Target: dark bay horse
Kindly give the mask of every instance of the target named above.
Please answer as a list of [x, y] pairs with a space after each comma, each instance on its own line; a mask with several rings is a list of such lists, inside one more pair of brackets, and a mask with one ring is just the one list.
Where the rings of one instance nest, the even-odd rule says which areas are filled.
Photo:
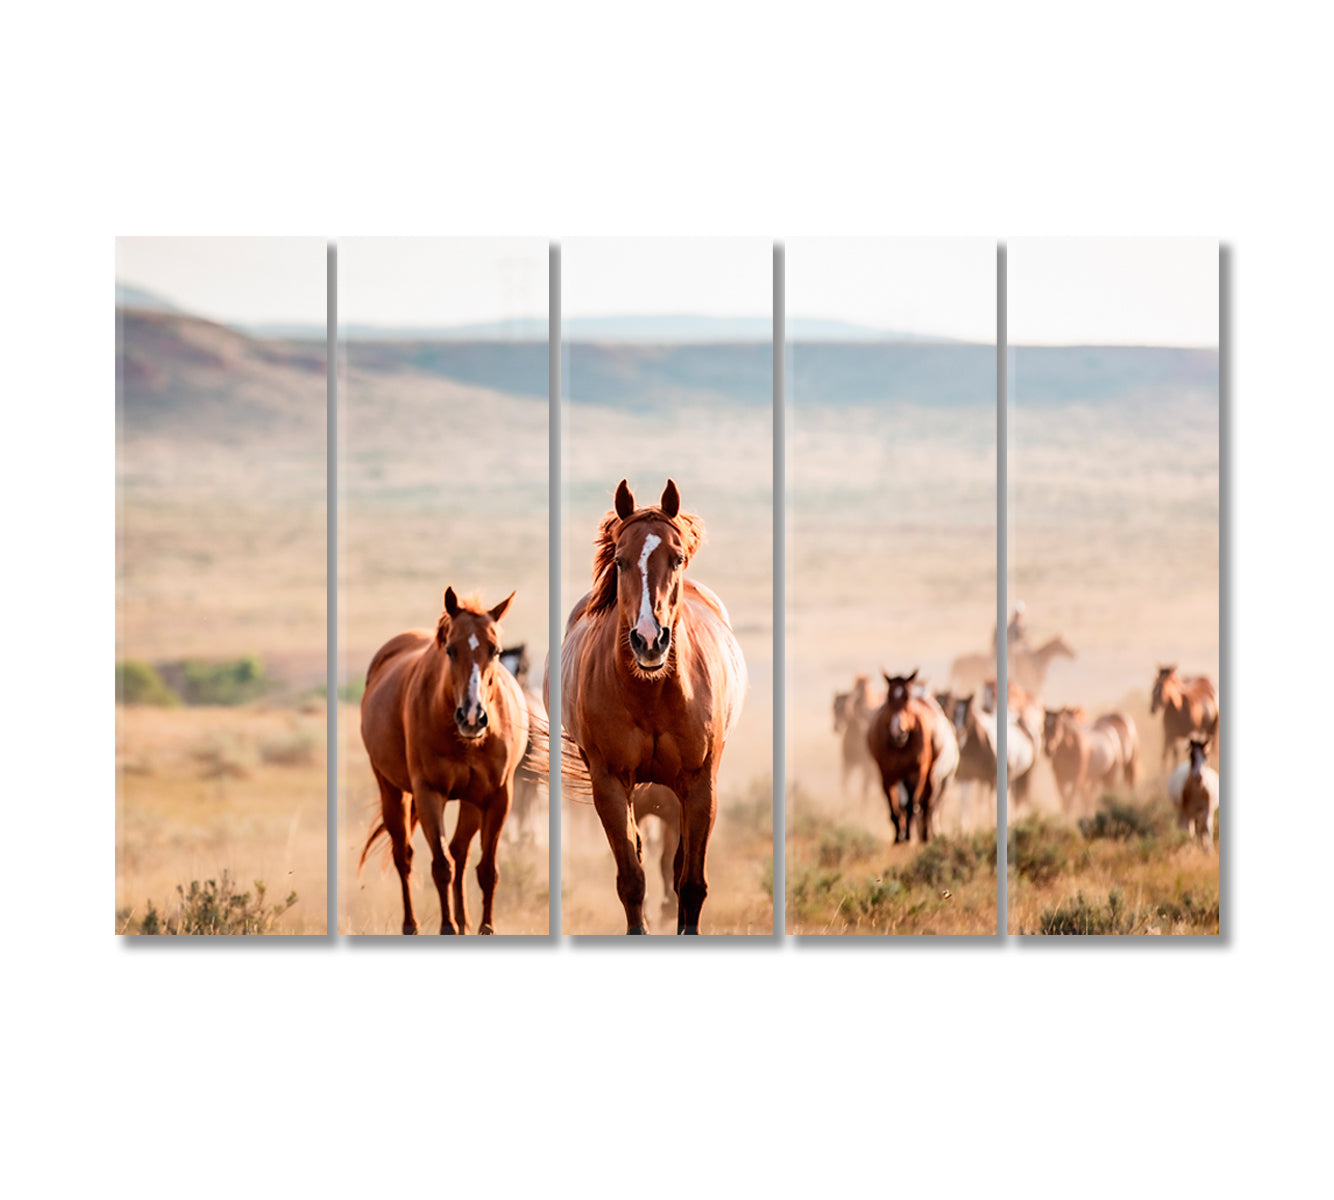
[[725, 744], [737, 726], [746, 687], [746, 667], [725, 606], [710, 590], [683, 575], [703, 538], [700, 518], [681, 511], [679, 490], [670, 479], [657, 506], [638, 508], [624, 479], [596, 537], [592, 590], [575, 605], [568, 618], [560, 659], [562, 732], [576, 744], [617, 867], [617, 889], [631, 934], [645, 934], [643, 848], [633, 816], [632, 795], [637, 783], [661, 783], [681, 802], [681, 840], [675, 855], [674, 880], [679, 899], [677, 933], [696, 934], [707, 891], [705, 863], [708, 840], [717, 814], [716, 778]]
[[[463, 877], [472, 840], [481, 830], [483, 852], [476, 872], [484, 900], [480, 933], [493, 934], [493, 901], [498, 874], [495, 851], [511, 804], [513, 777], [529, 739], [529, 710], [516, 679], [498, 663], [501, 650], [498, 623], [513, 601], [514, 593], [488, 611], [475, 601], [459, 601], [451, 587], [444, 593], [444, 610], [434, 633], [418, 630], [400, 634], [384, 645], [371, 661], [361, 705], [361, 733], [381, 794], [381, 816], [367, 837], [360, 864], [378, 838], [388, 836], [402, 888], [405, 935], [418, 932], [409, 890], [413, 833], [420, 822], [432, 855], [431, 871], [441, 903], [441, 934], [467, 932]], [[449, 800], [460, 800], [458, 821], [447, 851], [444, 844], [444, 807]], [[451, 917], [449, 893], [452, 884], [457, 923]]]
[[[879, 769], [895, 833], [895, 843], [910, 841], [910, 825], [915, 811], [919, 814], [919, 838], [924, 843], [930, 840], [932, 807], [940, 802], [959, 765], [959, 749], [952, 725], [933, 698], [914, 694], [912, 687], [918, 673], [915, 669], [910, 676], [890, 676], [882, 671], [888, 687], [886, 702], [874, 713], [867, 735], [868, 748]], [[906, 804], [900, 805], [897, 792], [901, 784], [906, 790]]]
[[1208, 735], [1210, 724], [1214, 725], [1212, 740], [1216, 742], [1216, 725], [1219, 713], [1216, 689], [1207, 676], [1181, 678], [1176, 665], [1159, 666], [1152, 693], [1150, 712], [1155, 715], [1161, 707], [1163, 714], [1163, 765], [1168, 765], [1178, 743], [1195, 734]]

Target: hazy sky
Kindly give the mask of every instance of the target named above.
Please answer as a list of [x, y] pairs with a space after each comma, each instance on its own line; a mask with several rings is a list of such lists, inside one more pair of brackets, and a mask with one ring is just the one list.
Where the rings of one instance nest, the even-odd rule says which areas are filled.
[[454, 325], [528, 318], [546, 319], [548, 308], [549, 242], [541, 238], [403, 238], [355, 238], [338, 240], [340, 322], [354, 324], [427, 326]]
[[1218, 267], [1220, 246], [1215, 238], [1026, 238], [1007, 241], [1007, 334], [1010, 344], [1067, 344], [1090, 343], [1217, 347], [1219, 323]]
[[770, 238], [643, 238], [615, 239], [581, 238], [561, 241], [562, 317], [619, 316], [639, 314], [686, 314], [722, 317], [768, 317], [773, 311], [773, 244]]
[[136, 238], [116, 238], [116, 279], [145, 288], [193, 313], [224, 322], [255, 322], [272, 321], [324, 323], [327, 310], [326, 239], [317, 237], [232, 238], [228, 237]]
[[792, 239], [785, 242], [785, 300], [787, 318], [830, 318], [902, 332], [995, 343], [997, 241], [986, 238], [855, 238]]

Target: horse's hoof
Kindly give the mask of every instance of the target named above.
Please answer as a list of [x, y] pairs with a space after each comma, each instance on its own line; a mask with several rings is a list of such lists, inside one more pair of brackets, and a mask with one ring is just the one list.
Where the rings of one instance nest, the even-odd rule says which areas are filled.
[[699, 935], [699, 931], [698, 926], [687, 926], [681, 931], [685, 935]]
[[403, 935], [416, 935], [418, 932], [418, 928], [416, 924], [412, 924], [404, 923], [402, 930]]
[[489, 924], [483, 924], [478, 931], [479, 935], [490, 935], [494, 934], [494, 928]]
[[645, 925], [641, 924], [640, 925], [632, 926], [627, 930], [627, 935], [643, 935], [647, 934], [647, 929]]
[[454, 935], [458, 932], [453, 925], [447, 925], [442, 927], [440, 932], [442, 936], [445, 935]]

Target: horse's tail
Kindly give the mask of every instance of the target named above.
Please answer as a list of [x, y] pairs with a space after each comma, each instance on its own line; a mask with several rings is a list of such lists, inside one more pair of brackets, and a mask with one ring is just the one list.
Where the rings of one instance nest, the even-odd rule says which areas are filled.
[[578, 803], [592, 803], [593, 791], [591, 776], [582, 751], [575, 740], [562, 729], [560, 748], [560, 773], [562, 797]]
[[550, 751], [550, 732], [548, 719], [530, 708], [528, 728], [528, 741], [515, 774], [541, 787], [546, 787], [549, 775]]
[[382, 838], [388, 837], [388, 831], [383, 818], [379, 818], [372, 828], [362, 849], [358, 864], [358, 878], [361, 873], [368, 855], [373, 845]]

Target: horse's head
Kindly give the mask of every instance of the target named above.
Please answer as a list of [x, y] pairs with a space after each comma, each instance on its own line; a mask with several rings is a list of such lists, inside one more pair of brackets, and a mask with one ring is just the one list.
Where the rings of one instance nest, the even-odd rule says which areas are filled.
[[842, 733], [847, 725], [849, 717], [848, 709], [852, 698], [852, 693], [835, 693], [833, 706], [834, 730], [835, 734]]
[[502, 664], [522, 685], [526, 685], [528, 673], [530, 668], [530, 660], [526, 650], [526, 643], [502, 649], [500, 653], [500, 660]]
[[658, 506], [637, 509], [626, 480], [622, 480], [615, 494], [615, 511], [604, 517], [599, 533], [594, 571], [594, 589], [586, 611], [595, 613], [615, 607], [638, 673], [649, 676], [665, 674], [670, 668], [674, 635], [682, 604], [684, 571], [702, 541], [702, 525], [696, 516], [680, 512], [680, 496], [674, 481], [669, 479]]
[[477, 601], [460, 601], [450, 586], [444, 594], [445, 611], [437, 627], [436, 639], [447, 657], [446, 694], [453, 704], [455, 725], [461, 737], [472, 741], [484, 737], [490, 723], [489, 713], [494, 707], [500, 662], [501, 650], [498, 623], [510, 606], [514, 593], [489, 610], [483, 610]]
[[888, 689], [885, 706], [889, 719], [889, 735], [892, 742], [897, 748], [902, 748], [917, 725], [917, 718], [909, 704], [912, 697], [912, 685], [919, 673], [916, 668], [909, 676], [891, 676], [882, 670]]
[[1159, 666], [1157, 676], [1153, 687], [1150, 710], [1151, 714], [1156, 714], [1160, 708], [1164, 706], [1164, 690], [1175, 677], [1177, 670], [1176, 664], [1167, 666]]
[[1190, 739], [1190, 773], [1194, 775], [1202, 771], [1206, 763], [1211, 740], [1209, 736], [1195, 736]]
[[950, 707], [944, 710], [955, 731], [956, 737], [962, 747], [975, 720], [975, 693], [950, 698]]
[[1058, 744], [1063, 739], [1064, 727], [1068, 714], [1066, 709], [1053, 710], [1044, 708], [1043, 737], [1043, 749], [1049, 758]]

